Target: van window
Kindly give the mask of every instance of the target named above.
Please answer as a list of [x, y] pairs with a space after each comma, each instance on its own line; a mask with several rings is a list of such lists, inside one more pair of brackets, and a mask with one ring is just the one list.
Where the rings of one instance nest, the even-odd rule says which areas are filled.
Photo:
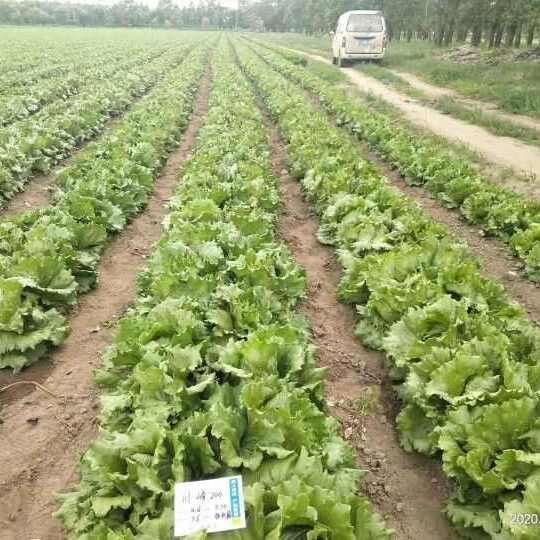
[[347, 31], [352, 32], [383, 32], [383, 23], [382, 16], [378, 14], [353, 14], [349, 17]]

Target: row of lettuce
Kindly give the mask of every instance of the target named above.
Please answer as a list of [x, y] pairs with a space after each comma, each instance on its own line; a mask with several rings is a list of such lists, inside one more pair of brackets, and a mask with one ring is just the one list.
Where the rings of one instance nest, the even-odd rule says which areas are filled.
[[0, 127], [6, 126], [24, 118], [33, 115], [48, 105], [54, 103], [57, 108], [65, 108], [66, 104], [70, 98], [80, 93], [84, 88], [110, 78], [158, 57], [166, 51], [166, 47], [157, 46], [144, 51], [138, 51], [137, 47], [127, 48], [120, 47], [114, 50], [104, 50], [98, 45], [90, 55], [85, 51], [86, 56], [76, 56], [69, 65], [72, 70], [66, 74], [44, 79], [37, 84], [28, 84], [20, 88], [15, 86], [10, 93], [7, 89], [0, 97]]
[[424, 187], [447, 208], [458, 209], [467, 222], [481, 227], [484, 232], [500, 239], [511, 247], [515, 255], [524, 262], [526, 275], [533, 281], [540, 282], [540, 204], [520, 194], [494, 184], [480, 174], [472, 163], [465, 158], [461, 159], [427, 136], [422, 136], [399, 124], [394, 116], [377, 111], [352, 99], [342, 90], [305, 69], [288, 61], [275, 49], [259, 46], [257, 51], [268, 63], [318, 97], [326, 110], [337, 118], [339, 122], [360, 139], [366, 142], [393, 166], [397, 168], [409, 184]]
[[81, 74], [90, 67], [100, 62], [103, 68], [107, 68], [110, 62], [115, 62], [122, 58], [126, 61], [133, 59], [146, 52], [178, 46], [190, 34], [183, 32], [172, 33], [164, 32], [150, 32], [128, 33], [115, 30], [52, 28], [4, 28], [2, 34], [3, 40], [0, 55], [0, 99], [17, 95], [22, 96], [30, 92], [38, 91], [39, 87], [48, 84], [54, 80], [65, 80]]
[[76, 302], [77, 295], [93, 286], [97, 278], [98, 262], [108, 239], [126, 226], [128, 220], [142, 210], [153, 189], [154, 181], [187, 124], [207, 59], [208, 45], [197, 47], [144, 98], [130, 110], [111, 133], [87, 147], [71, 164], [57, 175], [58, 192], [54, 205], [0, 221], [0, 367], [18, 370], [42, 357], [52, 345], [63, 343], [67, 333], [66, 311]]
[[247, 46], [238, 46], [242, 66], [256, 85], [287, 143], [290, 166], [321, 218], [319, 240], [336, 247], [345, 272], [338, 292], [342, 300], [357, 306], [360, 316], [356, 334], [370, 347], [384, 351], [404, 407], [397, 420], [404, 448], [442, 457], [444, 471], [456, 487], [446, 511], [458, 530], [469, 539], [532, 540], [538, 538], [538, 528], [515, 516], [540, 515], [540, 332], [528, 319], [523, 310], [511, 302], [500, 285], [482, 276], [478, 261], [440, 225], [432, 221], [414, 202], [393, 187], [362, 157], [345, 130], [334, 127], [325, 115], [307, 101], [303, 90], [273, 70]]
[[[323, 370], [318, 368], [308, 325], [293, 309], [306, 290], [304, 271], [293, 261], [290, 251], [275, 240], [275, 224], [280, 207], [276, 179], [272, 176], [268, 136], [249, 85], [233, 62], [231, 51], [224, 41], [214, 58], [214, 80], [207, 121], [199, 135], [194, 154], [186, 164], [160, 240], [139, 280], [138, 301], [122, 322], [96, 381], [103, 387], [101, 434], [81, 460], [81, 482], [77, 490], [61, 496], [63, 503], [58, 513], [71, 537], [80, 540], [168, 540], [172, 538], [174, 484], [241, 473], [244, 481], [248, 528], [234, 532], [211, 534], [214, 539], [308, 538], [382, 540], [392, 536], [357, 490], [361, 472], [356, 468], [353, 449], [339, 436], [339, 424], [326, 413], [323, 395]], [[192, 538], [207, 538], [203, 531]]]
[[180, 64], [185, 57], [191, 44], [187, 44], [162, 51], [148, 61], [148, 55], [140, 55], [135, 62], [128, 62], [121, 70], [120, 65], [105, 78], [95, 84], [85, 87], [78, 95], [67, 102], [54, 103], [43, 109], [34, 116], [0, 129], [0, 203], [9, 200], [18, 192], [23, 190], [26, 182], [36, 174], [48, 172], [53, 166], [72, 153], [75, 148], [102, 131], [109, 119], [127, 109], [135, 97], [143, 95], [156, 85], [171, 69]]
[[0, 96], [20, 95], [44, 82], [54, 78], [66, 77], [78, 70], [82, 59], [90, 59], [96, 52], [96, 48], [107, 57], [120, 49], [122, 45], [119, 41], [105, 43], [101, 41], [89, 40], [82, 43], [75, 43], [73, 34], [67, 39], [59, 39], [58, 33], [53, 39], [48, 41], [44, 39], [43, 31], [36, 33], [19, 35], [17, 39], [9, 39], [14, 37], [13, 33], [8, 37], [3, 33], [4, 38], [0, 52], [0, 61], [2, 68], [0, 75]]

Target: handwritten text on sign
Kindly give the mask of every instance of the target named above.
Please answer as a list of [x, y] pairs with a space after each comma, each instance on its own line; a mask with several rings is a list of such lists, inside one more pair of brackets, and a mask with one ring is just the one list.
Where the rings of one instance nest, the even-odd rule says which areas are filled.
[[210, 533], [246, 528], [242, 480], [241, 476], [235, 476], [209, 480], [179, 483], [175, 487], [175, 527], [174, 532], [175, 536], [184, 536], [198, 531], [205, 530]]

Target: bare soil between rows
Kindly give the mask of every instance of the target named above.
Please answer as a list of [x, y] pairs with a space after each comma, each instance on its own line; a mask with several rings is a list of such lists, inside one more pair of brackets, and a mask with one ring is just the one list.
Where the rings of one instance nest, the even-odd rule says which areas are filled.
[[[335, 294], [342, 275], [333, 250], [319, 243], [316, 237], [318, 226], [317, 218], [312, 215], [308, 203], [304, 201], [300, 185], [290, 177], [287, 168], [287, 151], [275, 128], [267, 118], [267, 123], [272, 134], [273, 168], [280, 181], [281, 198], [284, 206], [279, 225], [279, 235], [290, 247], [296, 260], [306, 270], [309, 288], [308, 298], [301, 304], [301, 309], [312, 323], [315, 344], [319, 347], [319, 363], [328, 369], [326, 392], [332, 414], [340, 421], [344, 435], [356, 450], [358, 465], [369, 472], [364, 481], [363, 490], [390, 526], [395, 529], [399, 540], [449, 540], [458, 538], [441, 512], [450, 492], [437, 461], [407, 453], [401, 449], [396, 434], [395, 419], [399, 406], [384, 366], [383, 356], [364, 347], [355, 336], [356, 318], [352, 308], [339, 303]], [[376, 410], [361, 414], [350, 405], [356, 400], [363, 400], [373, 389], [378, 397]]]
[[144, 93], [135, 97], [125, 109], [120, 113], [111, 115], [106, 121], [102, 130], [94, 136], [84, 141], [74, 148], [72, 150], [68, 156], [63, 159], [47, 173], [30, 177], [21, 191], [15, 194], [12, 199], [4, 202], [4, 206], [0, 208], [0, 219], [9, 218], [26, 211], [36, 210], [51, 204], [55, 186], [55, 181], [57, 173], [64, 168], [72, 164], [78, 155], [82, 153], [89, 145], [104, 138], [117, 127], [124, 117], [133, 107], [138, 102], [152, 91], [154, 87], [153, 85]]
[[75, 484], [78, 478], [77, 467], [80, 456], [97, 434], [98, 392], [93, 379], [94, 370], [100, 363], [100, 354], [113, 338], [112, 323], [121, 316], [133, 301], [136, 293], [136, 275], [145, 267], [145, 260], [161, 233], [161, 222], [167, 211], [167, 202], [173, 194], [178, 180], [178, 173], [193, 147], [198, 131], [207, 115], [211, 75], [208, 71], [204, 76], [192, 116], [179, 148], [171, 154], [155, 186], [155, 190], [144, 213], [135, 219], [109, 246], [100, 264], [100, 283], [94, 291], [84, 296], [70, 320], [71, 333], [66, 343], [52, 353], [48, 359], [40, 361], [16, 377], [2, 376], [0, 383], [22, 380], [38, 381], [60, 398], [55, 398], [31, 385], [17, 386], [0, 395], [2, 423], [0, 427], [0, 488], [2, 492], [2, 504], [0, 508], [1, 540], [57, 540], [64, 537], [60, 523], [51, 516], [56, 509], [54, 494]]
[[510, 248], [501, 241], [492, 237], [487, 237], [479, 227], [468, 224], [457, 210], [448, 209], [443, 206], [423, 188], [409, 185], [399, 171], [390, 167], [384, 160], [364, 143], [350, 135], [351, 140], [359, 149], [364, 158], [377, 166], [381, 174], [392, 184], [407, 196], [414, 200], [433, 220], [444, 225], [452, 237], [465, 243], [469, 249], [480, 261], [483, 274], [503, 285], [510, 299], [524, 308], [534, 323], [540, 324], [540, 284], [531, 281], [525, 277], [522, 271], [523, 263], [511, 253]]
[[304, 91], [307, 100], [316, 105], [323, 114], [353, 142], [366, 160], [376, 165], [383, 176], [403, 193], [415, 201], [431, 218], [445, 226], [453, 237], [466, 243], [471, 252], [479, 259], [484, 275], [494, 279], [503, 285], [511, 300], [523, 307], [533, 322], [540, 326], [540, 284], [532, 282], [522, 274], [523, 263], [511, 253], [510, 248], [501, 241], [492, 237], [487, 237], [479, 227], [467, 224], [458, 211], [445, 208], [423, 188], [409, 185], [399, 171], [393, 168], [364, 142], [358, 139], [336, 123], [334, 118], [326, 112], [316, 96]]

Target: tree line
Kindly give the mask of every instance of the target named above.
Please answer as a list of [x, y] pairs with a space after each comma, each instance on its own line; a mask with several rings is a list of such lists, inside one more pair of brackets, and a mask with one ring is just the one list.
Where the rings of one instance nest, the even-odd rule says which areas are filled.
[[154, 27], [177, 28], [208, 28], [233, 29], [238, 22], [237, 12], [220, 5], [218, 0], [204, 0], [200, 2], [192, 2], [184, 7], [180, 7], [171, 0], [160, 0], [154, 9], [134, 0], [125, 0], [109, 5], [77, 4], [60, 2], [44, 2], [37, 0], [0, 0], [0, 24], [23, 25], [65, 25], [103, 27]]
[[387, 2], [388, 14], [394, 38], [411, 40], [415, 38], [432, 40], [439, 45], [449, 45], [455, 42], [462, 42], [468, 39], [476, 46], [484, 43], [491, 47], [533, 45], [537, 32], [540, 27], [540, 0], [410, 0], [405, 1], [393, 0]]
[[540, 28], [540, 0], [240, 0], [238, 12], [221, 6], [219, 0], [202, 0], [181, 8], [171, 0], [160, 0], [154, 10], [135, 0], [122, 0], [109, 6], [55, 2], [44, 3], [37, 0], [0, 0], [0, 24], [44, 24], [102, 26], [167, 27], [173, 28], [196, 27], [208, 27], [228, 29], [237, 27], [280, 32], [326, 33], [334, 29], [338, 18], [345, 11], [356, 9], [375, 9], [383, 11], [387, 20], [390, 39], [400, 40], [420, 39], [433, 41], [440, 46], [468, 40], [474, 45], [486, 44], [491, 47], [533, 45]]
[[332, 30], [340, 14], [348, 10], [357, 9], [374, 9], [384, 11], [391, 39], [406, 40], [419, 39], [432, 40], [440, 45], [449, 45], [454, 42], [470, 40], [474, 46], [485, 42], [489, 47], [532, 45], [540, 25], [540, 0], [353, 0], [256, 0], [251, 2], [244, 2], [244, 17], [251, 26], [256, 26], [273, 31], [298, 31], [310, 33], [322, 33]]

